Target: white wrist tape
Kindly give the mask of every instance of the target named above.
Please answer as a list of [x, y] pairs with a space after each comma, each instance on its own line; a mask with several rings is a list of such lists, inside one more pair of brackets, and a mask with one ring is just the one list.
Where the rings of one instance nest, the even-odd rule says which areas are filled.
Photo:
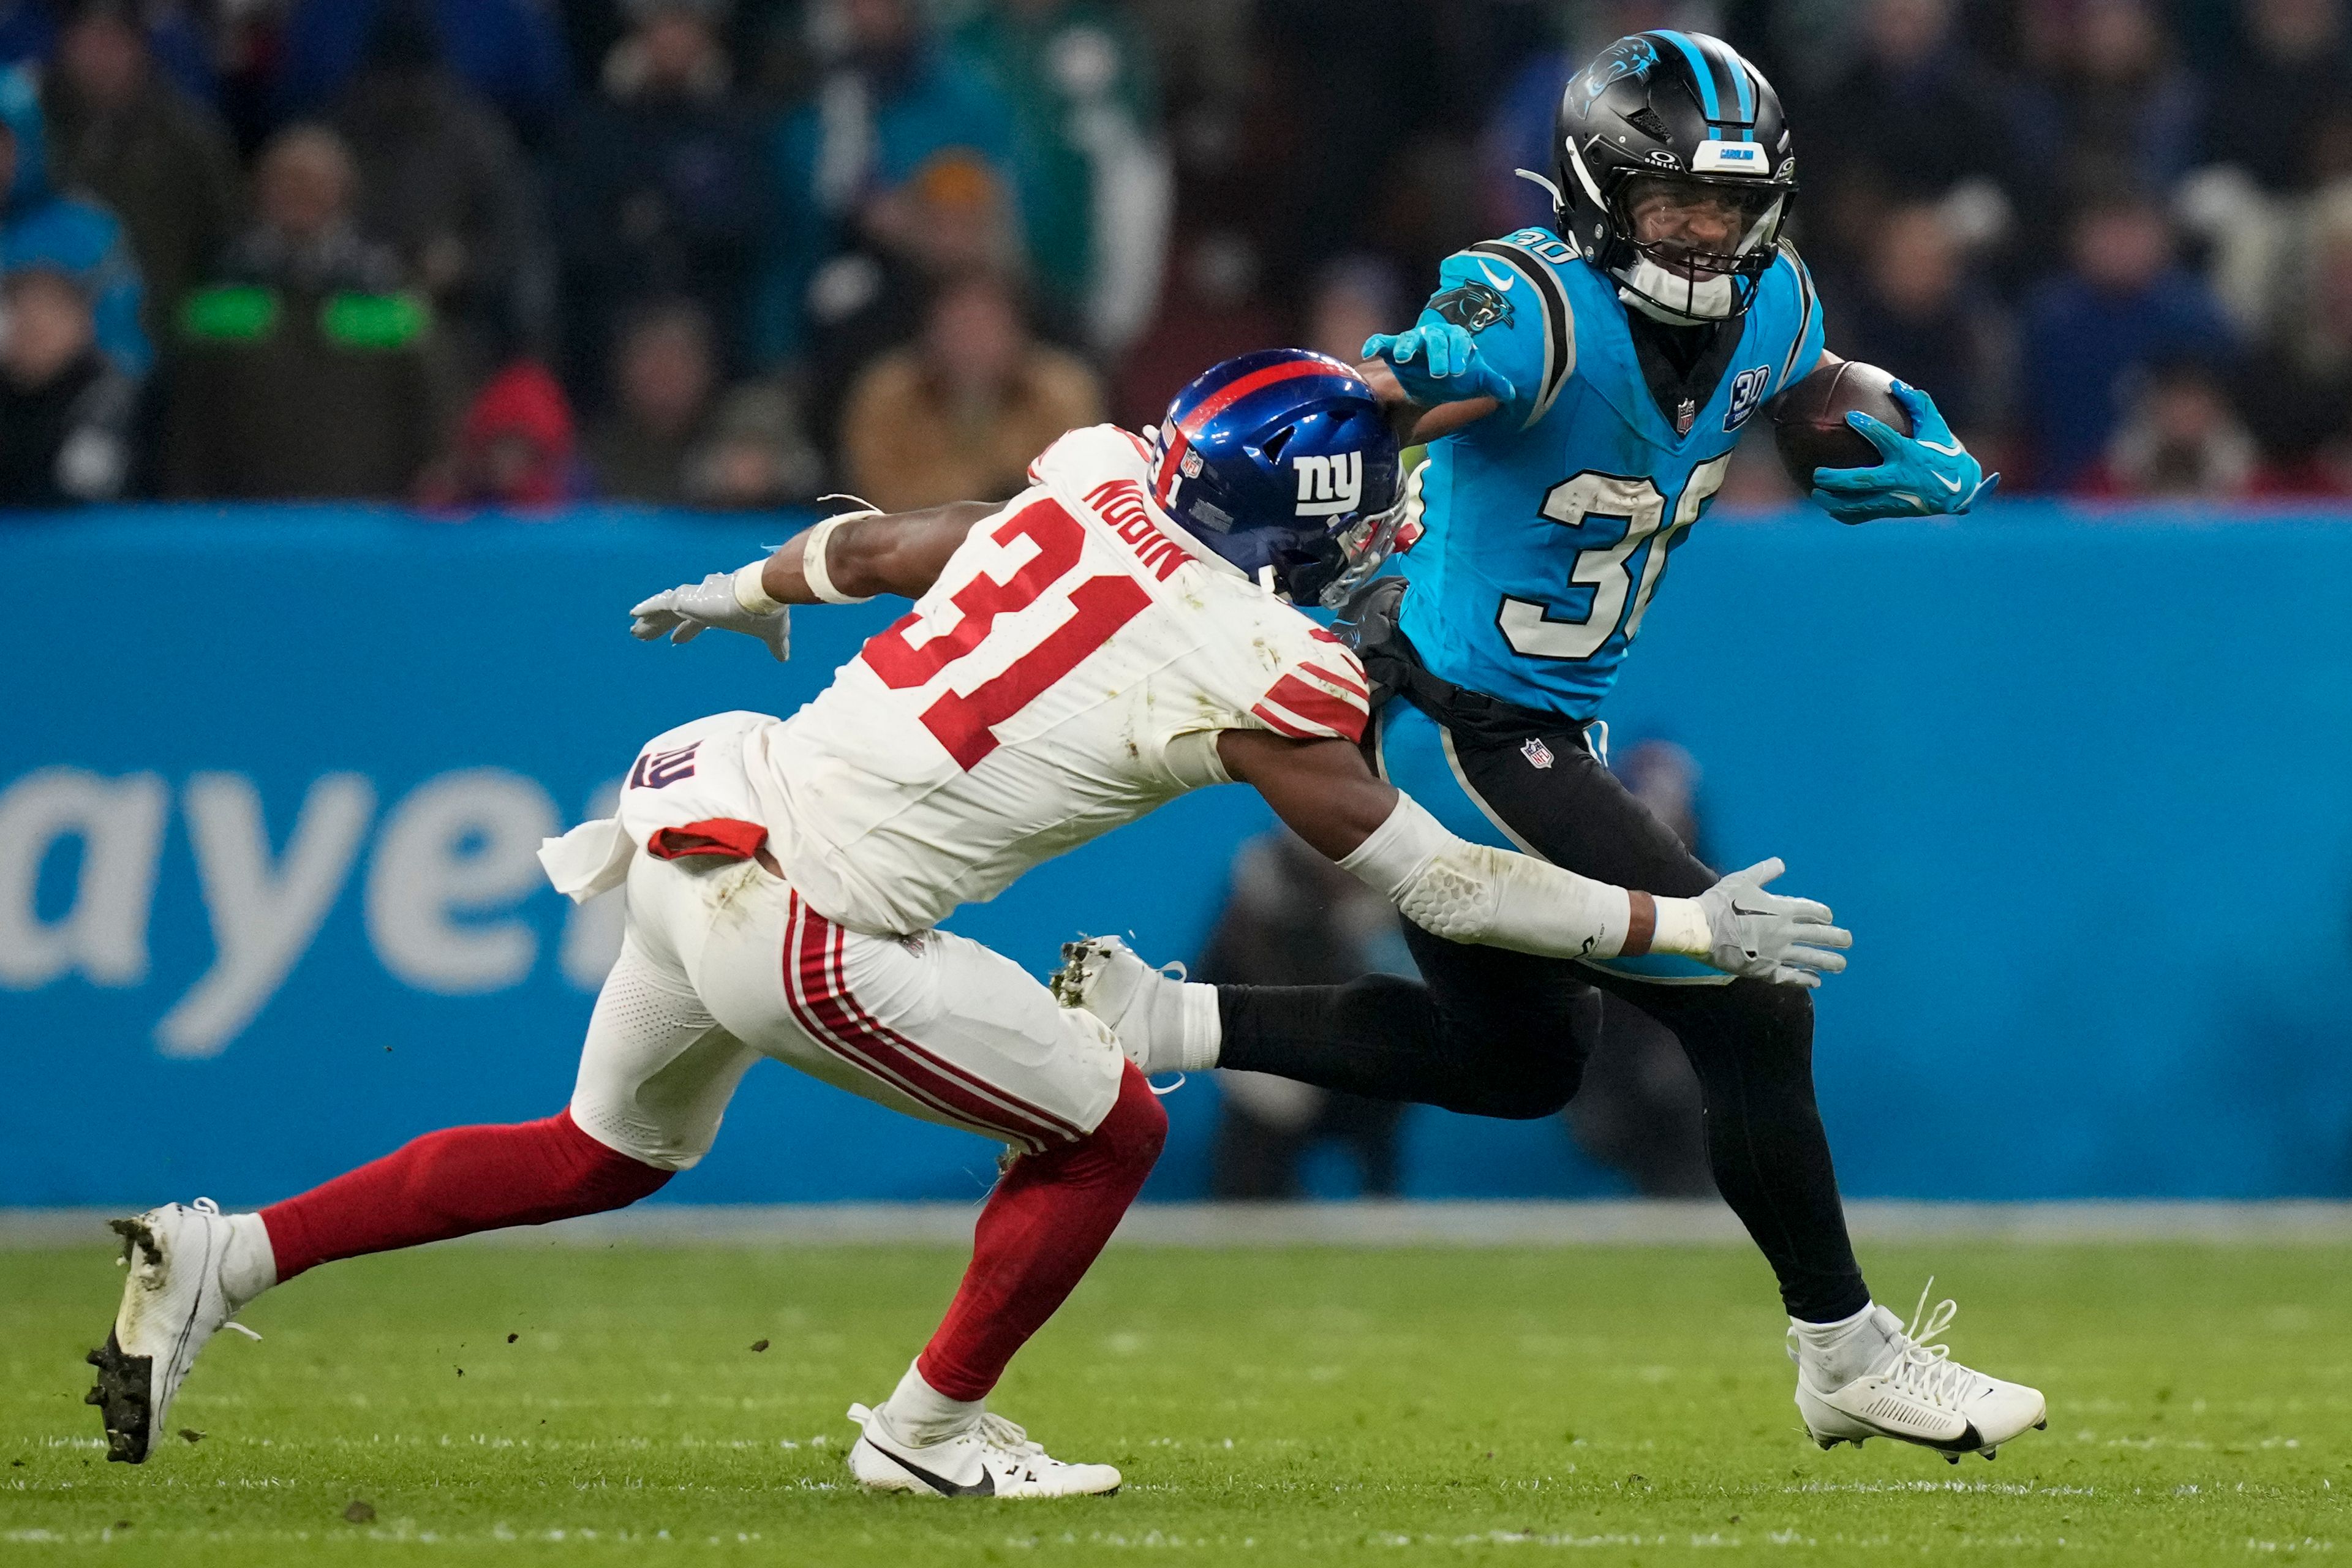
[[1632, 901], [1625, 889], [1581, 877], [1528, 856], [1472, 844], [1449, 832], [1410, 796], [1402, 795], [1388, 820], [1339, 864], [1389, 899], [1412, 922], [1440, 938], [1547, 956], [1576, 958], [1613, 958], [1622, 952], [1632, 923]]
[[762, 580], [766, 561], [762, 559], [739, 569], [733, 577], [734, 595], [739, 605], [749, 614], [762, 616], [772, 615], [786, 607], [783, 602], [774, 599], [766, 593]]
[[832, 582], [825, 558], [825, 551], [832, 534], [841, 525], [853, 520], [881, 515], [877, 510], [870, 510], [839, 514], [822, 521], [811, 530], [804, 546], [803, 573], [813, 595], [820, 602], [836, 605], [853, 605], [869, 602], [873, 595], [855, 596], [846, 595], [836, 589]]
[[1655, 925], [1650, 949], [1653, 952], [1679, 954], [1705, 961], [1710, 958], [1714, 944], [1706, 917], [1697, 900], [1664, 897], [1654, 898]]

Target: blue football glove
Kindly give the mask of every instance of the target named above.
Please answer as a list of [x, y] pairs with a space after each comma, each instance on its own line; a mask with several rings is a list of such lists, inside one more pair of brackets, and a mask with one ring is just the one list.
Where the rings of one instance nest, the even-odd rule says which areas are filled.
[[1966, 513], [1978, 499], [1993, 492], [2000, 475], [1985, 475], [1979, 461], [1959, 443], [1927, 394], [1895, 380], [1890, 392], [1908, 415], [1915, 433], [1906, 437], [1875, 417], [1857, 411], [1847, 414], [1847, 423], [1871, 441], [1885, 460], [1874, 468], [1816, 470], [1811, 499], [1838, 521], [1851, 524], [1879, 518]]
[[1483, 360], [1470, 331], [1449, 321], [1418, 325], [1399, 334], [1378, 334], [1367, 339], [1360, 352], [1365, 358], [1378, 357], [1389, 364], [1412, 402], [1425, 408], [1479, 396], [1490, 396], [1507, 404], [1517, 395], [1512, 383]]

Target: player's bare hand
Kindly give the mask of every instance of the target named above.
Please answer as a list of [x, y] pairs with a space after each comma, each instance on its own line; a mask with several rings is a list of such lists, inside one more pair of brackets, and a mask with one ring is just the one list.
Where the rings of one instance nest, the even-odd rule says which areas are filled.
[[780, 608], [761, 615], [746, 608], [739, 599], [734, 573], [713, 573], [698, 583], [679, 586], [645, 599], [632, 607], [632, 636], [651, 642], [667, 637], [673, 645], [683, 645], [710, 627], [742, 633], [764, 643], [777, 660], [783, 661], [789, 658], [789, 609]]
[[1712, 947], [1707, 962], [1728, 973], [1815, 988], [1822, 973], [1838, 973], [1847, 967], [1843, 951], [1852, 945], [1851, 932], [1833, 925], [1831, 908], [1815, 900], [1769, 893], [1763, 888], [1784, 872], [1785, 864], [1777, 857], [1724, 877], [1697, 900], [1708, 921]]

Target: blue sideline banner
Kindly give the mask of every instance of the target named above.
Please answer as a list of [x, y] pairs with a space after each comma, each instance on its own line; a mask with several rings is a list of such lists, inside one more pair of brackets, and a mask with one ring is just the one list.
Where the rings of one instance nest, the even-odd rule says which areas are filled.
[[[572, 910], [546, 888], [532, 855], [541, 837], [600, 811], [640, 742], [676, 722], [731, 707], [789, 712], [894, 613], [887, 605], [801, 612], [788, 667], [742, 638], [646, 647], [625, 636], [625, 606], [650, 591], [751, 558], [794, 526], [597, 508], [543, 521], [433, 522], [388, 509], [166, 509], [0, 524], [0, 579], [19, 618], [0, 694], [0, 1205], [268, 1200], [441, 1124], [547, 1115], [565, 1100], [579, 1034], [618, 932], [612, 899]], [[1617, 745], [1664, 736], [1698, 759], [1714, 852], [1736, 865], [1776, 852], [1858, 932], [1853, 969], [1822, 991], [1816, 1074], [1850, 1194], [1961, 1199], [2352, 1194], [2352, 519], [2212, 520], [2011, 505], [1959, 524], [1839, 528], [1815, 514], [1711, 521], [1682, 552], [1609, 716]], [[1048, 868], [953, 925], [1043, 973], [1076, 931], [1129, 930], [1151, 956], [1192, 956], [1213, 919], [1234, 849], [1268, 819], [1245, 790], [1208, 791]], [[971, 1137], [907, 1121], [774, 1067], [750, 1077], [711, 1157], [665, 1194], [687, 1202], [978, 1197], [995, 1152]], [[1405, 1131], [1406, 1187], [1420, 1195], [1573, 1195], [1619, 1190], [1551, 1121], [1498, 1125], [1422, 1110]], [[1198, 1081], [1168, 1101], [1177, 1130], [1150, 1195], [1202, 1193], [1216, 1092]]]

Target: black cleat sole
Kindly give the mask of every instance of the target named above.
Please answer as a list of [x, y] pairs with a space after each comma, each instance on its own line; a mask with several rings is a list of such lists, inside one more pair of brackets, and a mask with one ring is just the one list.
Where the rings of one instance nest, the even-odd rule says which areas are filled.
[[99, 1370], [96, 1384], [85, 1396], [85, 1402], [100, 1408], [107, 1439], [109, 1462], [142, 1463], [152, 1449], [152, 1357], [128, 1355], [122, 1351], [111, 1329], [104, 1346], [88, 1352], [87, 1362]]

